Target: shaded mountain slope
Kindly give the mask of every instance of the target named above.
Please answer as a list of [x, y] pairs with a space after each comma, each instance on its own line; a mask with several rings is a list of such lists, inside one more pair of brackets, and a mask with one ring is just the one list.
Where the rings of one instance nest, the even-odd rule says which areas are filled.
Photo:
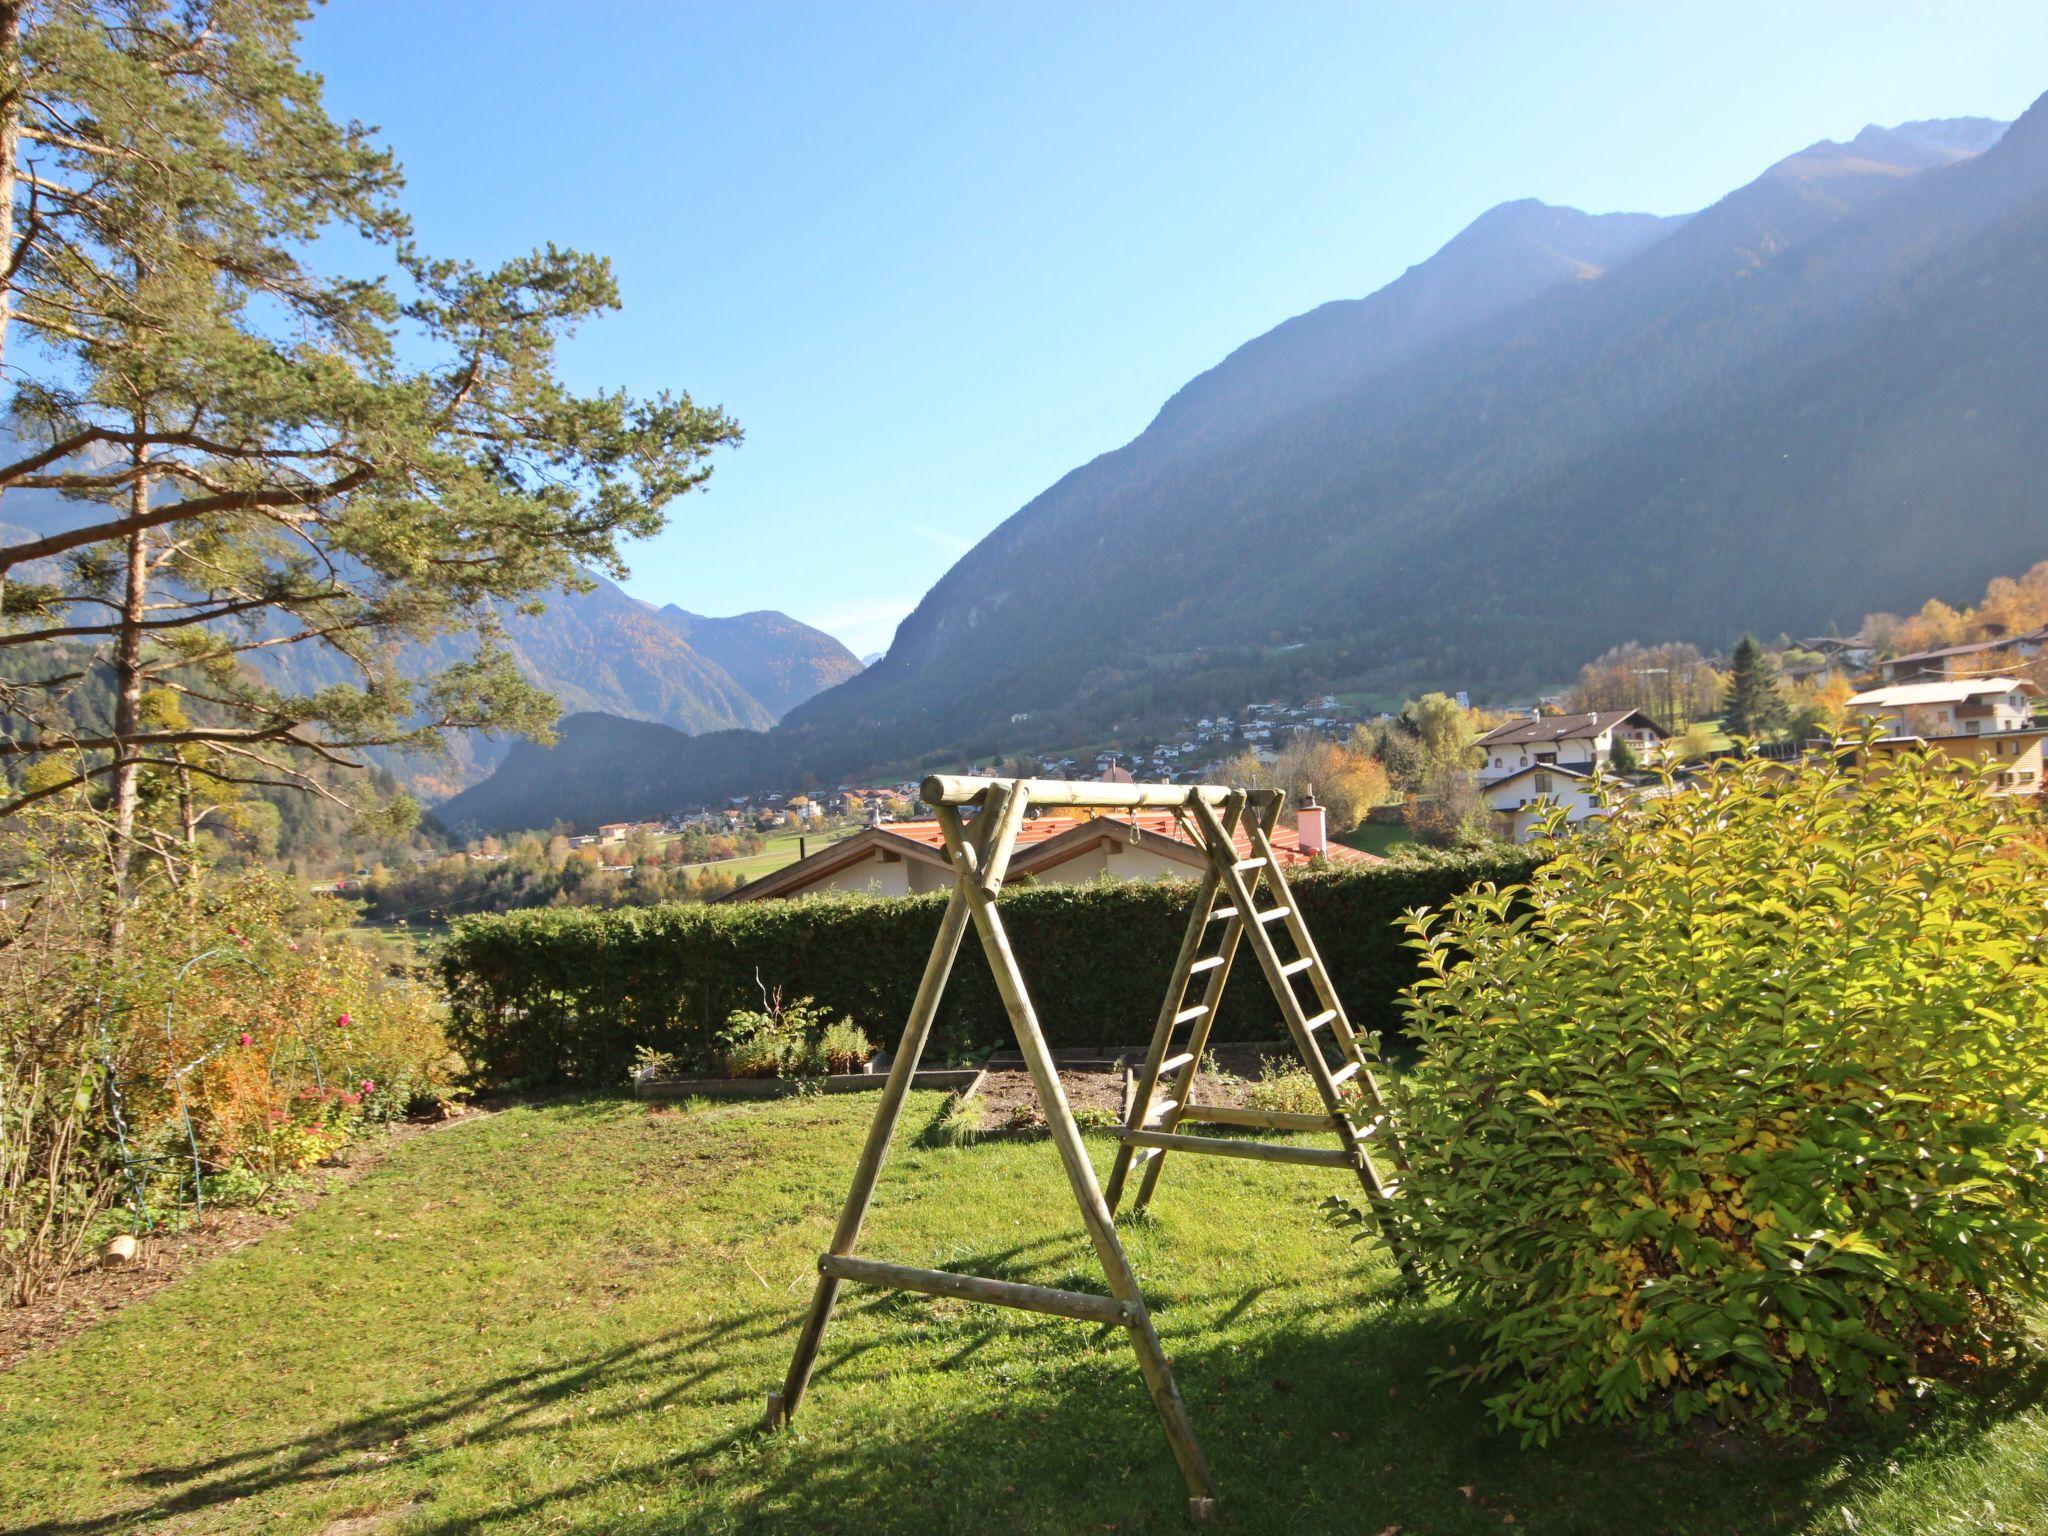
[[[950, 570], [906, 623], [881, 664], [793, 714], [785, 729], [822, 739], [854, 730], [912, 751], [969, 733], [1013, 710], [1097, 705], [1110, 714], [1151, 666], [1201, 669], [1200, 649], [1303, 645], [1302, 667], [1423, 682], [1517, 686], [1559, 675], [1608, 644], [1649, 630], [1714, 640], [1743, 625], [1807, 627], [1952, 588], [1960, 594], [2043, 553], [2026, 484], [2044, 469], [2041, 392], [2028, 386], [2048, 327], [2040, 230], [2048, 160], [2048, 113], [2039, 107], [1986, 153], [1958, 159], [1988, 136], [1915, 125], [1803, 151], [1591, 280], [1559, 282], [1489, 321], [1462, 328], [1213, 453], [1146, 436], [1065, 479], [1001, 526]], [[1972, 536], [1949, 531], [1967, 502]]]
[[656, 611], [656, 618], [681, 635], [696, 655], [720, 668], [774, 718], [861, 670], [862, 663], [837, 639], [775, 610], [760, 610], [728, 617], [708, 617], [690, 613], [671, 603]]
[[2039, 103], [2008, 130], [1982, 119], [1908, 124], [1809, 147], [1689, 219], [1599, 218], [1530, 203], [1504, 205], [1371, 299], [1321, 307], [1248, 344], [1178, 393], [1138, 439], [1071, 472], [988, 535], [933, 587], [879, 663], [795, 709], [774, 732], [703, 735], [665, 761], [665, 803], [998, 746], [1019, 710], [1082, 734], [1153, 706], [1237, 706], [1255, 689], [1333, 678], [1406, 689], [1449, 684], [1497, 694], [1557, 679], [1614, 642], [1645, 635], [1723, 642], [1744, 628], [1809, 632], [1938, 594], [1957, 599], [2048, 554], [2048, 391], [2048, 106]]

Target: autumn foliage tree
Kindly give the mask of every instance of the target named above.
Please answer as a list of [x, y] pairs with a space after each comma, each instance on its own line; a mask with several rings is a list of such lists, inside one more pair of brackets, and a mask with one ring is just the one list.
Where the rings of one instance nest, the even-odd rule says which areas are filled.
[[1284, 789], [1292, 803], [1300, 804], [1311, 794], [1325, 808], [1330, 831], [1343, 833], [1356, 827], [1372, 807], [1388, 799], [1392, 784], [1387, 769], [1372, 752], [1369, 739], [1361, 733], [1342, 743], [1307, 734], [1296, 735], [1268, 765], [1248, 753], [1231, 760], [1224, 769], [1225, 782]]

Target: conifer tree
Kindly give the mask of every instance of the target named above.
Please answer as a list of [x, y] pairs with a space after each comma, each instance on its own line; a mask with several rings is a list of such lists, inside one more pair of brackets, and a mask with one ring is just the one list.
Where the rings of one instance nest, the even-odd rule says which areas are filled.
[[[434, 750], [452, 728], [544, 733], [554, 709], [494, 642], [500, 612], [559, 587], [585, 585], [584, 566], [620, 574], [619, 540], [657, 531], [669, 502], [703, 482], [710, 450], [739, 438], [732, 421], [684, 395], [573, 392], [556, 375], [556, 345], [581, 323], [618, 306], [607, 263], [549, 245], [490, 270], [427, 255], [410, 236], [396, 163], [363, 125], [331, 119], [295, 50], [309, 8], [298, 0], [0, 0], [0, 355], [11, 383], [12, 444], [0, 444], [0, 525], [10, 521], [5, 497], [54, 492], [74, 504], [56, 526], [0, 546], [0, 644], [48, 664], [3, 669], [0, 816], [52, 795], [91, 793], [109, 820], [113, 888], [126, 895], [147, 773], [224, 786], [287, 785], [333, 792], [315, 763], [360, 767], [366, 749]], [[384, 256], [379, 277], [337, 276], [315, 260], [357, 243]], [[438, 658], [423, 682], [400, 670], [400, 652]], [[78, 700], [98, 688], [112, 703], [82, 720]]]
[[1732, 652], [1730, 677], [1723, 697], [1723, 729], [1730, 736], [1759, 739], [1783, 729], [1786, 712], [1775, 667], [1753, 636], [1745, 634]]

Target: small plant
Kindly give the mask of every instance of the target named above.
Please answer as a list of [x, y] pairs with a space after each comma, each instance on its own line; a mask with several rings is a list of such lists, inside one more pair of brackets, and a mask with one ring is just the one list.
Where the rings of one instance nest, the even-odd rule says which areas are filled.
[[1326, 1112], [1320, 1092], [1307, 1070], [1293, 1057], [1261, 1056], [1261, 1075], [1246, 1084], [1246, 1096], [1250, 1107], [1268, 1111], [1321, 1115]]
[[873, 1053], [873, 1046], [863, 1031], [849, 1019], [842, 1019], [827, 1026], [818, 1042], [817, 1051], [825, 1065], [825, 1070], [832, 1073], [857, 1073]]
[[729, 1015], [719, 1038], [724, 1071], [734, 1077], [816, 1076], [838, 1071], [855, 1071], [873, 1050], [864, 1033], [848, 1019], [828, 1021], [825, 1010], [808, 996], [785, 1002], [780, 991], [760, 984], [763, 1006], [758, 1010], [740, 1010]]
[[988, 1132], [990, 1116], [987, 1104], [978, 1097], [970, 1098], [957, 1091], [949, 1097], [935, 1128], [935, 1137], [942, 1145], [967, 1146]]
[[674, 1076], [676, 1071], [677, 1059], [674, 1052], [657, 1050], [643, 1044], [636, 1047], [634, 1065], [631, 1077], [633, 1081]]
[[747, 1035], [729, 1044], [724, 1053], [726, 1075], [737, 1078], [770, 1078], [784, 1075], [785, 1069], [794, 1066], [798, 1059], [789, 1039], [779, 1034], [764, 1032]]

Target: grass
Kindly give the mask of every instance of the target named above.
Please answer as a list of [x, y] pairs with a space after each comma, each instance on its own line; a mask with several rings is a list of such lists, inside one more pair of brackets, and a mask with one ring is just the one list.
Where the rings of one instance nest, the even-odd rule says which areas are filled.
[[759, 853], [689, 865], [697, 870], [712, 870], [754, 879], [783, 868], [799, 859], [800, 839], [812, 850], [821, 849], [851, 833], [841, 830], [804, 833], [779, 833], [764, 838], [764, 847]]
[[[837, 1095], [664, 1113], [609, 1098], [510, 1110], [413, 1138], [289, 1227], [228, 1255], [67, 1344], [0, 1374], [0, 1530], [55, 1536], [134, 1529], [156, 1532], [1179, 1531], [1183, 1492], [1124, 1341], [1081, 1324], [851, 1287], [793, 1431], [758, 1432], [763, 1393], [777, 1381], [873, 1101]], [[2036, 1381], [1939, 1408], [1908, 1433], [1788, 1454], [1647, 1450], [1613, 1434], [1576, 1434], [1551, 1451], [1528, 1451], [1490, 1429], [1473, 1397], [1431, 1378], [1468, 1355], [1465, 1335], [1437, 1307], [1398, 1298], [1374, 1246], [1349, 1244], [1312, 1209], [1328, 1181], [1300, 1170], [1185, 1156], [1170, 1164], [1154, 1218], [1127, 1227], [1129, 1246], [1224, 1495], [1219, 1528], [1247, 1532], [1560, 1533], [2037, 1532], [2048, 1504], [2048, 1422]], [[952, 1149], [926, 1134], [944, 1099], [916, 1097], [868, 1225], [867, 1253], [1092, 1290], [1101, 1284], [1046, 1142], [1003, 1140]]]
[[1402, 848], [1417, 846], [1417, 840], [1405, 824], [1362, 823], [1350, 831], [1334, 835], [1334, 841], [1359, 851], [1385, 857]]

